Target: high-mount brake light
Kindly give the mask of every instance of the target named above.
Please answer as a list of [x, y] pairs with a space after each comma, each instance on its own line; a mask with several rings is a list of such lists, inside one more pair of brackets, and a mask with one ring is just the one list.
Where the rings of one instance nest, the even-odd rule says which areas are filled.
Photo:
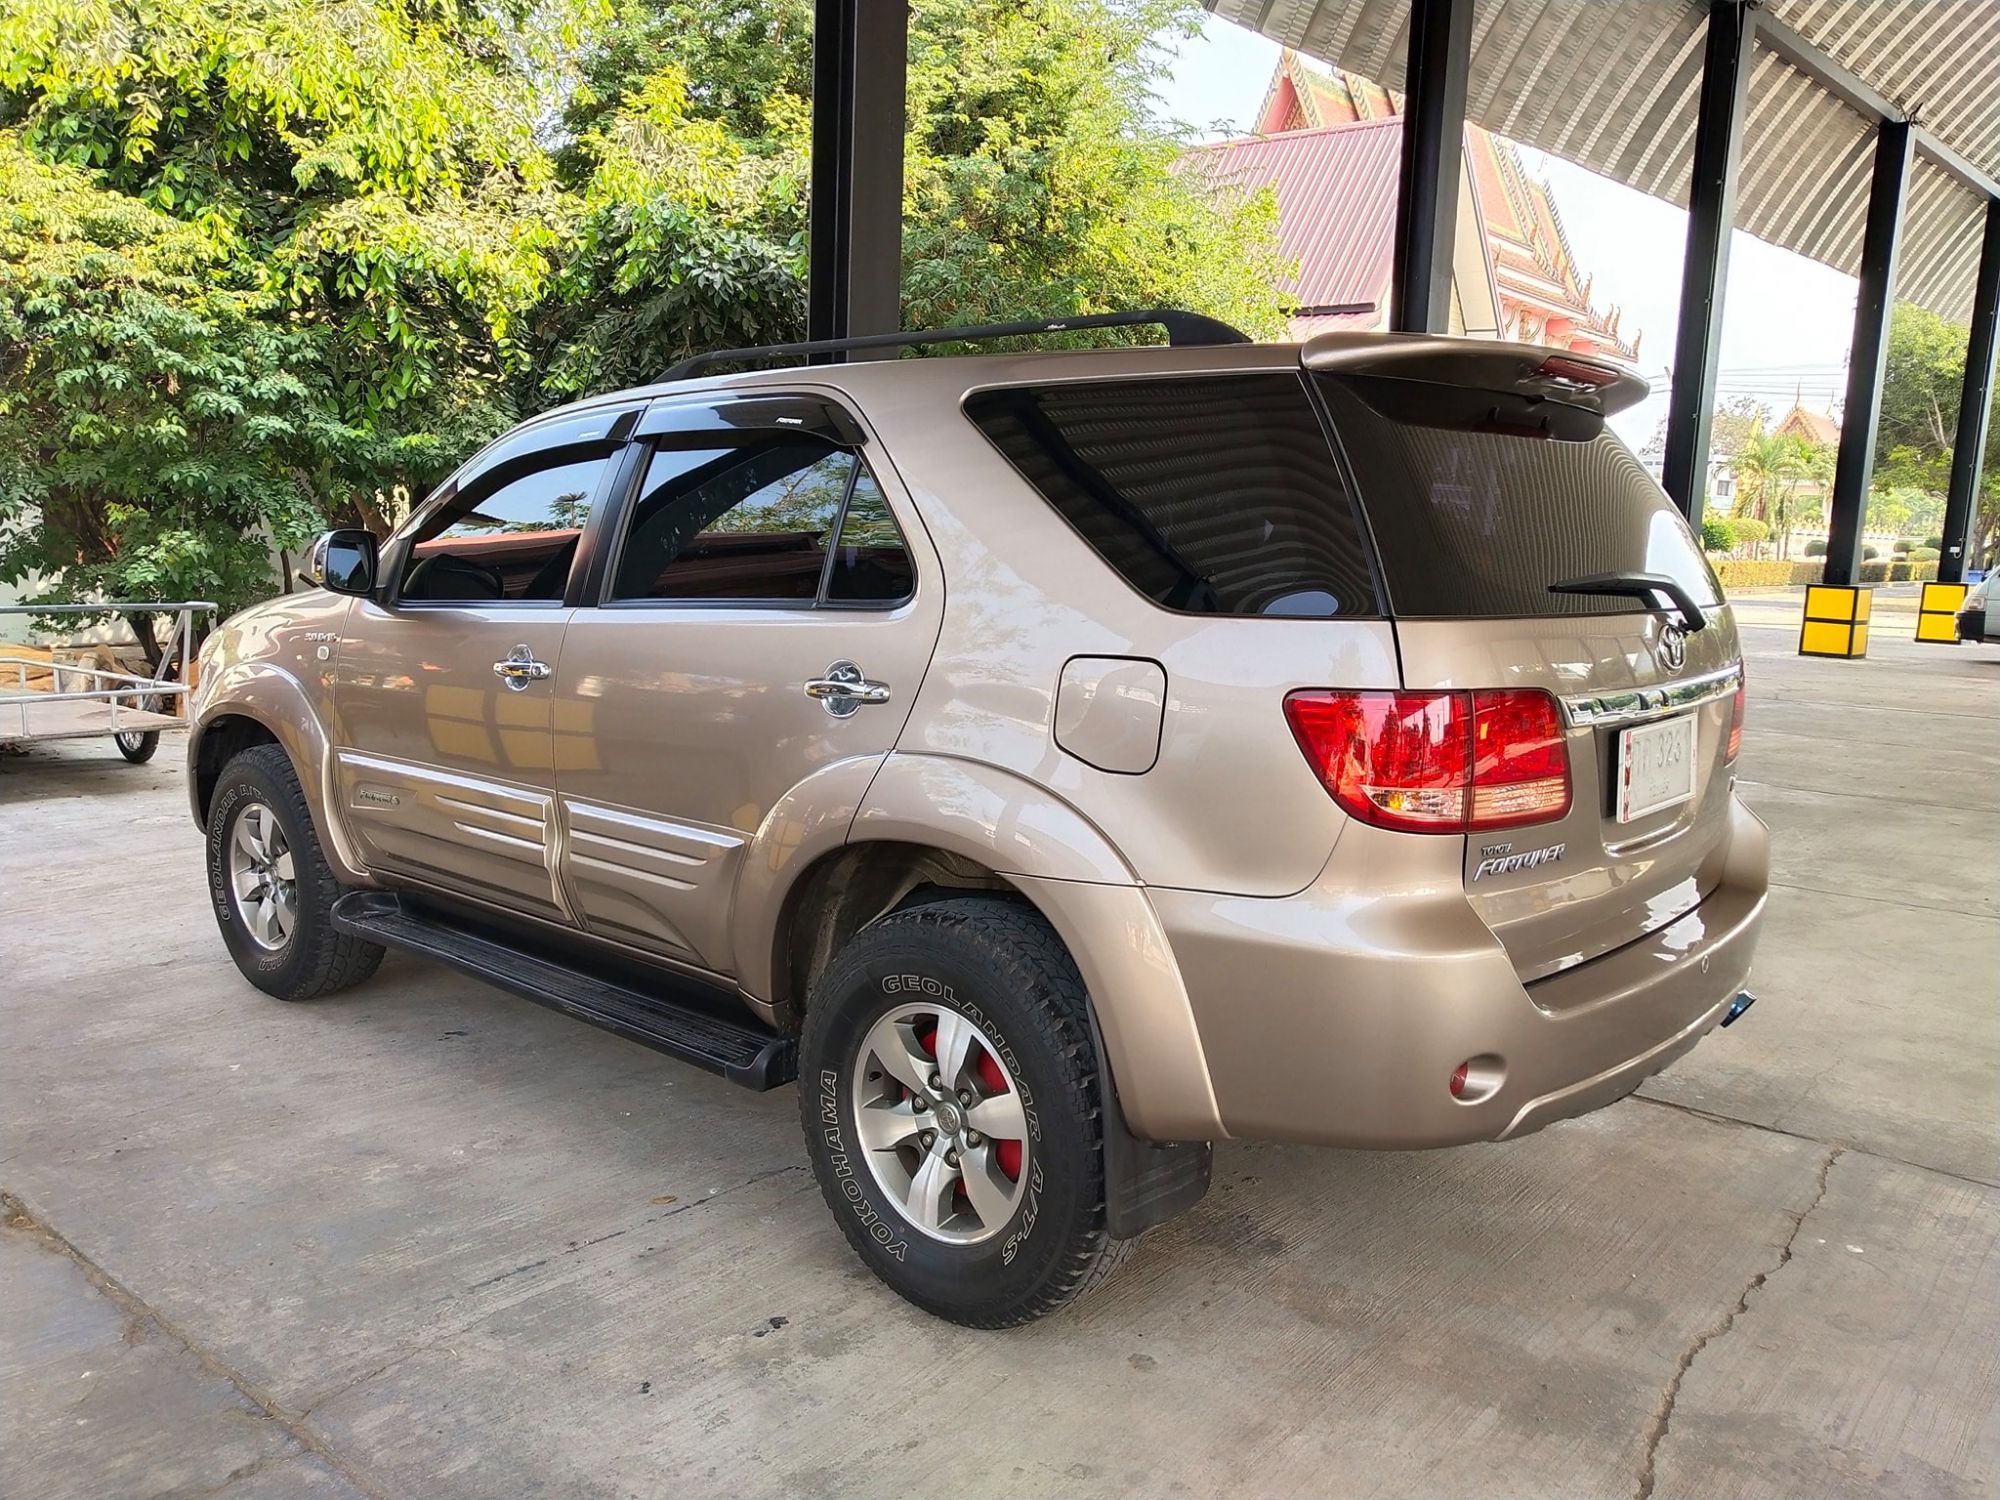
[[1530, 374], [1530, 380], [1543, 381], [1573, 389], [1595, 390], [1615, 384], [1620, 376], [1616, 369], [1590, 361], [1562, 355], [1554, 355], [1542, 361]]
[[1558, 707], [1552, 696], [1539, 689], [1431, 692], [1314, 689], [1291, 692], [1284, 701], [1285, 716], [1305, 757], [1336, 802], [1350, 815], [1378, 826], [1407, 831], [1453, 833], [1513, 827], [1560, 818], [1570, 809], [1571, 785], [1566, 743]]

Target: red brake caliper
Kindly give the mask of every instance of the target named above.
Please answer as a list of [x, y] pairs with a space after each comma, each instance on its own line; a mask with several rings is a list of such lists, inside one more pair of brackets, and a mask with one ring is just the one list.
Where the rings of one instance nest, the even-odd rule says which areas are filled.
[[[1021, 1172], [1024, 1143], [1018, 1139], [997, 1139], [994, 1145], [994, 1156], [1003, 1173], [1011, 1180], [1018, 1180]], [[1008, 1092], [1007, 1080], [996, 1059], [983, 1049], [978, 1056], [978, 1069], [981, 1080], [990, 1096]]]
[[[994, 1144], [994, 1158], [1004, 1174], [1012, 1181], [1018, 1181], [1022, 1169], [1024, 1142], [1019, 1139], [995, 1139]], [[982, 1048], [977, 1054], [977, 1071], [989, 1096], [1008, 1092], [1007, 1080], [996, 1059]], [[929, 1054], [936, 1056], [936, 1034], [934, 1028], [918, 1036], [920, 1043]]]

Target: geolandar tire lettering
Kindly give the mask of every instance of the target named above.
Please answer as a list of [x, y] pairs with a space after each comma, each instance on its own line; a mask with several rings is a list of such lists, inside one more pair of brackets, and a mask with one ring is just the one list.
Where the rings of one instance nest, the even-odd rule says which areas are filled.
[[1003, 1328], [1044, 1315], [1096, 1284], [1125, 1253], [1105, 1230], [1101, 1104], [1083, 985], [1071, 959], [1043, 918], [1018, 902], [967, 896], [898, 911], [862, 929], [813, 984], [801, 1040], [801, 1113], [815, 1173], [836, 1221], [856, 1253], [889, 1287], [922, 1308], [971, 1327]]

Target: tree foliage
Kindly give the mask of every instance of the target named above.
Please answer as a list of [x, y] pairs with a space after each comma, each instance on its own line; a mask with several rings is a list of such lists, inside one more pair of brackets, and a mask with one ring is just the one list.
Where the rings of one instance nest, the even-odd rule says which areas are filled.
[[[812, 37], [810, 0], [153, 0], [0, 0], [0, 582], [39, 576], [50, 599], [145, 593], [245, 601], [272, 586], [265, 557], [332, 518], [383, 527], [466, 452], [522, 414], [559, 400], [645, 380], [694, 349], [796, 336], [803, 327]], [[1272, 200], [1223, 196], [1173, 169], [1180, 143], [1151, 121], [1160, 39], [1198, 21], [1194, 0], [930, 0], [913, 14], [903, 280], [907, 324], [1073, 314], [1155, 303], [1183, 305], [1271, 334], [1283, 326]]]
[[[1885, 529], [1930, 530], [1942, 521], [1962, 392], [1968, 331], [1915, 304], [1899, 303], [1892, 309], [1870, 510], [1872, 525], [1878, 517]], [[1989, 419], [1971, 558], [1993, 558], [2000, 535], [2000, 389], [1996, 389]]]

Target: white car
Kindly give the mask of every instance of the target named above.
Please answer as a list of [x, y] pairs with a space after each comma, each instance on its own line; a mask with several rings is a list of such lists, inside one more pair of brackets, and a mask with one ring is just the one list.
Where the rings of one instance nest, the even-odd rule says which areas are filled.
[[1957, 638], [1962, 642], [2000, 642], [2000, 619], [1996, 619], [1992, 605], [2000, 572], [1989, 572], [1983, 580], [1972, 586], [1960, 607], [1956, 619]]

